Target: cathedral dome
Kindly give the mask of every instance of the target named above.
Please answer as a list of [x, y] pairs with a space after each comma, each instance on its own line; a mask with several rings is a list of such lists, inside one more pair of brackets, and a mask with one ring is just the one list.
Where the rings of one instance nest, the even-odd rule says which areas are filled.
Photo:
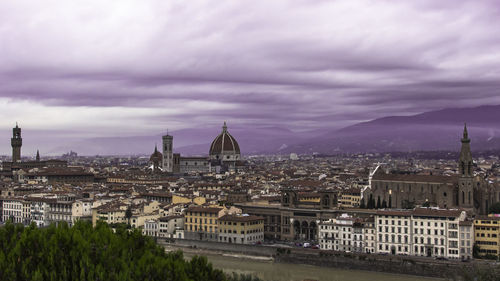
[[224, 124], [222, 132], [215, 138], [210, 147], [210, 153], [209, 151], [210, 156], [233, 155], [240, 155], [240, 150], [238, 142], [235, 139], [227, 130], [226, 121]]

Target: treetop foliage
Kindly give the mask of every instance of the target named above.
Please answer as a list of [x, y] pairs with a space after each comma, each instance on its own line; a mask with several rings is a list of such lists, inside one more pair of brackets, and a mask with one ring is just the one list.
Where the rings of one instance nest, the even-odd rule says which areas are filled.
[[7, 281], [20, 281], [24, 280], [43, 281], [92, 281], [159, 280], [163, 281], [206, 280], [236, 280], [227, 276], [220, 270], [213, 268], [206, 258], [197, 256], [188, 261], [184, 259], [182, 251], [167, 253], [150, 238], [142, 235], [138, 229], [128, 230], [122, 226], [117, 228], [115, 233], [106, 223], [99, 222], [95, 228], [88, 222], [77, 222], [72, 228], [64, 223], [43, 228], [38, 228], [34, 225], [26, 227], [8, 222], [4, 227], [0, 227], [0, 280]]

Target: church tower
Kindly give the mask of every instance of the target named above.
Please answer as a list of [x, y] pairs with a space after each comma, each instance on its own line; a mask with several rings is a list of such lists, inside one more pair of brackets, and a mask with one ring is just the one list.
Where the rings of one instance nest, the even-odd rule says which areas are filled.
[[471, 151], [470, 146], [470, 139], [469, 139], [466, 125], [464, 125], [463, 137], [461, 140], [462, 145], [459, 160], [459, 181], [458, 179], [459, 187], [459, 203], [458, 201], [460, 207], [471, 208], [473, 207], [474, 197], [474, 186], [473, 163]]
[[12, 161], [13, 163], [20, 162], [21, 160], [21, 149], [22, 145], [21, 128], [19, 128], [17, 122], [15, 128], [13, 128], [13, 137], [11, 138], [12, 154]]
[[164, 171], [169, 172], [173, 172], [173, 136], [168, 135], [168, 133], [162, 137], [163, 141], [163, 167]]

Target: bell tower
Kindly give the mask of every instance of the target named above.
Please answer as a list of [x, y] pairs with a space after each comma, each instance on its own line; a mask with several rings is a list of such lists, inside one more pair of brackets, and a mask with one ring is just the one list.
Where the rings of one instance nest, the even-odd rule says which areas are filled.
[[167, 172], [173, 172], [173, 136], [172, 136], [167, 133], [167, 135], [162, 136], [163, 144], [163, 159], [162, 163], [163, 169]]
[[473, 207], [474, 199], [474, 191], [473, 193], [474, 185], [473, 163], [472, 156], [470, 146], [470, 142], [466, 125], [464, 125], [463, 138], [462, 136], [461, 143], [462, 143], [458, 166], [459, 170], [459, 177], [458, 181], [459, 185], [459, 203], [458, 201], [460, 207], [471, 208]]
[[21, 160], [21, 149], [22, 145], [21, 128], [19, 128], [17, 122], [15, 128], [13, 128], [13, 137], [11, 138], [12, 154], [12, 161], [13, 163], [20, 162]]

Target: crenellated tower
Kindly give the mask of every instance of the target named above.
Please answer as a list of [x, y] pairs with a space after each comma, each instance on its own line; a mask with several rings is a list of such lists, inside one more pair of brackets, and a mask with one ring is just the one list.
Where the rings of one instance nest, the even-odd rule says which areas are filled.
[[11, 138], [12, 154], [12, 161], [13, 163], [20, 162], [21, 160], [21, 149], [22, 145], [21, 128], [19, 128], [17, 122], [15, 128], [13, 128], [13, 137]]

